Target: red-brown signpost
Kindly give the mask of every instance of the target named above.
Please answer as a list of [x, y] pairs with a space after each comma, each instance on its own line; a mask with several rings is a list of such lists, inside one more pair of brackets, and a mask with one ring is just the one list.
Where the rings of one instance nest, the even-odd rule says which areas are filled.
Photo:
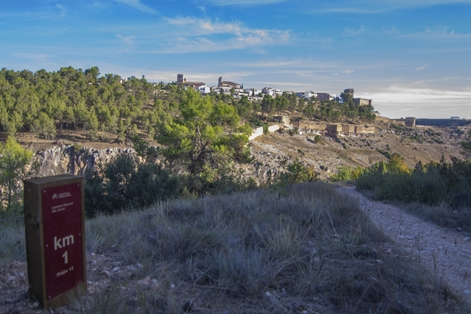
[[68, 175], [54, 176], [24, 181], [24, 208], [29, 287], [30, 294], [37, 298], [40, 303], [46, 308], [55, 308], [65, 304], [69, 299], [70, 295], [86, 291], [86, 276], [84, 222], [84, 184], [83, 177]]

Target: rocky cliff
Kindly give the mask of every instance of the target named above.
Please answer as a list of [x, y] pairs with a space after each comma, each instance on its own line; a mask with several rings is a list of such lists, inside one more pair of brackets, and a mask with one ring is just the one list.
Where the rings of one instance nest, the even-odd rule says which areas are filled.
[[91, 170], [96, 168], [100, 169], [108, 163], [115, 157], [121, 153], [136, 154], [136, 153], [133, 149], [113, 148], [102, 150], [98, 150], [93, 148], [62, 145], [50, 148], [50, 149], [39, 151], [34, 154], [31, 165], [34, 176], [41, 177], [62, 174], [68, 174], [83, 175], [87, 169]]
[[[245, 179], [252, 179], [259, 183], [265, 182], [280, 173], [286, 171], [286, 166], [295, 161], [301, 161], [307, 166], [313, 168], [320, 178], [326, 180], [342, 166], [359, 167], [367, 167], [376, 162], [388, 160], [388, 155], [399, 152], [404, 158], [408, 165], [412, 167], [418, 162], [426, 163], [432, 161], [438, 161], [443, 156], [447, 161], [453, 156], [462, 158], [461, 139], [456, 132], [447, 128], [392, 128], [386, 124], [378, 126], [376, 134], [364, 134], [356, 136], [342, 136], [336, 137], [322, 136], [319, 142], [315, 141], [315, 136], [310, 134], [289, 136], [278, 132], [260, 136], [249, 143], [253, 159], [250, 164], [234, 165], [235, 172]], [[101, 150], [93, 148], [63, 145], [59, 145], [49, 149], [38, 151], [33, 157], [33, 175], [38, 177], [69, 173], [79, 175], [84, 174], [87, 169], [101, 169], [115, 157], [121, 153], [136, 154], [132, 148], [110, 148]], [[468, 131], [462, 130], [463, 135]]]

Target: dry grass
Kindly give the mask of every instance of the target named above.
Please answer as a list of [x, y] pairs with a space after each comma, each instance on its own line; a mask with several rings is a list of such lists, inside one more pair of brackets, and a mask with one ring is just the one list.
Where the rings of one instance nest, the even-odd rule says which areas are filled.
[[0, 215], [0, 266], [10, 263], [14, 261], [24, 261], [26, 258], [25, 235], [25, 231], [24, 226], [23, 217], [17, 217], [9, 215]]
[[[333, 186], [320, 183], [296, 184], [286, 188], [262, 190], [236, 194], [160, 203], [147, 210], [128, 212], [109, 217], [102, 216], [87, 222], [87, 251], [104, 254], [125, 265], [135, 266], [136, 270], [123, 277], [111, 277], [111, 285], [108, 290], [79, 300], [73, 312], [96, 313], [328, 313], [461, 313], [470, 311], [440, 281], [436, 275], [428, 273], [380, 232], [359, 209], [357, 201], [345, 195], [338, 194]], [[25, 260], [24, 229], [21, 219], [3, 217], [0, 223], [0, 265]]]
[[471, 207], [465, 207], [453, 208], [447, 204], [443, 203], [437, 206], [433, 206], [416, 203], [397, 203], [395, 203], [398, 207], [403, 208], [407, 211], [422, 218], [423, 219], [431, 221], [440, 226], [455, 230], [471, 233]]
[[[148, 210], [128, 213], [111, 217], [99, 217], [87, 223], [87, 250], [108, 254], [128, 265], [142, 265], [139, 271], [128, 278], [115, 280], [111, 289], [105, 294], [94, 297], [85, 310], [100, 313], [136, 312], [141, 313], [180, 313], [187, 312], [212, 313], [386, 313], [463, 313], [463, 306], [435, 276], [423, 270], [404, 253], [397, 250], [386, 252], [391, 242], [362, 214], [356, 201], [346, 196], [338, 194], [332, 186], [319, 183], [293, 185], [285, 189], [259, 191], [158, 204]], [[148, 276], [153, 279], [154, 285], [139, 284]]]

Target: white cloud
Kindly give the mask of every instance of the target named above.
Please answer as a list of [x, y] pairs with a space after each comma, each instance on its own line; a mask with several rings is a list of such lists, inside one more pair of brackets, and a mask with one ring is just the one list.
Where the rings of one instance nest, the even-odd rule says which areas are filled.
[[202, 6], [198, 6], [197, 8], [205, 13], [206, 13], [206, 7]]
[[471, 90], [456, 90], [458, 91], [423, 88], [409, 88], [399, 85], [395, 85], [383, 90], [367, 92], [369, 91], [361, 91], [362, 97], [373, 99], [373, 106], [384, 116], [392, 118], [397, 118], [401, 117], [401, 112], [407, 112], [407, 116], [414, 116], [420, 118], [448, 118], [451, 116], [471, 117], [471, 106], [469, 106], [469, 99], [471, 99]]
[[60, 17], [64, 17], [66, 14], [66, 9], [63, 5], [57, 4], [56, 3], [56, 7], [60, 10]]
[[179, 28], [173, 30], [179, 32], [178, 38], [169, 37], [168, 42], [161, 52], [164, 53], [181, 53], [196, 52], [219, 51], [265, 46], [276, 44], [285, 44], [289, 42], [290, 38], [290, 31], [262, 29], [254, 29], [243, 26], [240, 22], [225, 23], [208, 19], [200, 19], [185, 17], [187, 18], [180, 18], [168, 19], [168, 23]]
[[343, 70], [342, 73], [345, 74], [351, 74], [356, 71], [349, 69], [345, 69], [347, 70]]
[[421, 71], [429, 67], [429, 64], [426, 64], [422, 66], [416, 68], [416, 71]]
[[346, 36], [358, 36], [360, 34], [365, 32], [365, 28], [366, 27], [362, 26], [358, 29], [355, 29], [345, 28], [343, 32], [343, 35]]
[[397, 28], [393, 26], [391, 29], [388, 29], [382, 28], [382, 32], [385, 34], [390, 35], [396, 35], [400, 34], [400, 31], [396, 29]]
[[158, 12], [157, 11], [150, 7], [140, 2], [142, 1], [138, 0], [114, 0], [117, 2], [127, 5], [145, 13], [151, 14], [155, 14]]
[[195, 30], [200, 34], [211, 34], [232, 33], [240, 36], [242, 29], [241, 22], [225, 23], [217, 21], [213, 22], [212, 20], [208, 19], [201, 19], [186, 17], [185, 18], [181, 17], [181, 18], [168, 19], [169, 23], [173, 25], [180, 26], [188, 26]]
[[121, 34], [116, 34], [117, 37], [122, 40], [123, 43], [128, 46], [134, 46], [134, 38], [136, 37], [132, 36], [128, 36], [128, 37], [120, 35]]
[[47, 54], [43, 54], [25, 53], [12, 53], [13, 56], [18, 57], [23, 59], [27, 59], [44, 62], [51, 58], [55, 57], [55, 56]]
[[471, 34], [461, 34], [455, 33], [454, 29], [450, 31], [449, 32], [448, 27], [438, 26], [440, 27], [434, 27], [432, 28], [428, 27], [422, 32], [406, 35], [406, 37], [412, 37], [422, 39], [462, 39], [471, 38]]

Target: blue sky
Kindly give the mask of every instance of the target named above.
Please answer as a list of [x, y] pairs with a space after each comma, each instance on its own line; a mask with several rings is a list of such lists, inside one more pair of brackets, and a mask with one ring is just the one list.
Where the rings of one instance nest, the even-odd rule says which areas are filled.
[[186, 0], [108, 0], [100, 1], [76, 0], [58, 1], [42, 0], [12, 1], [0, 0], [0, 67], [15, 70], [40, 70], [57, 71], [62, 67], [87, 68], [99, 66], [101, 74], [112, 73], [124, 77], [145, 75], [147, 81], [175, 82], [177, 73], [182, 73], [190, 81], [205, 81], [210, 86], [216, 85], [219, 75], [226, 80], [243, 83], [245, 87], [261, 88], [268, 86], [284, 90], [326, 92], [337, 95], [346, 88], [354, 88], [356, 97], [372, 98], [374, 107], [382, 114], [393, 118], [409, 116], [434, 118], [456, 116], [471, 118], [471, 0], [375, 0]]

